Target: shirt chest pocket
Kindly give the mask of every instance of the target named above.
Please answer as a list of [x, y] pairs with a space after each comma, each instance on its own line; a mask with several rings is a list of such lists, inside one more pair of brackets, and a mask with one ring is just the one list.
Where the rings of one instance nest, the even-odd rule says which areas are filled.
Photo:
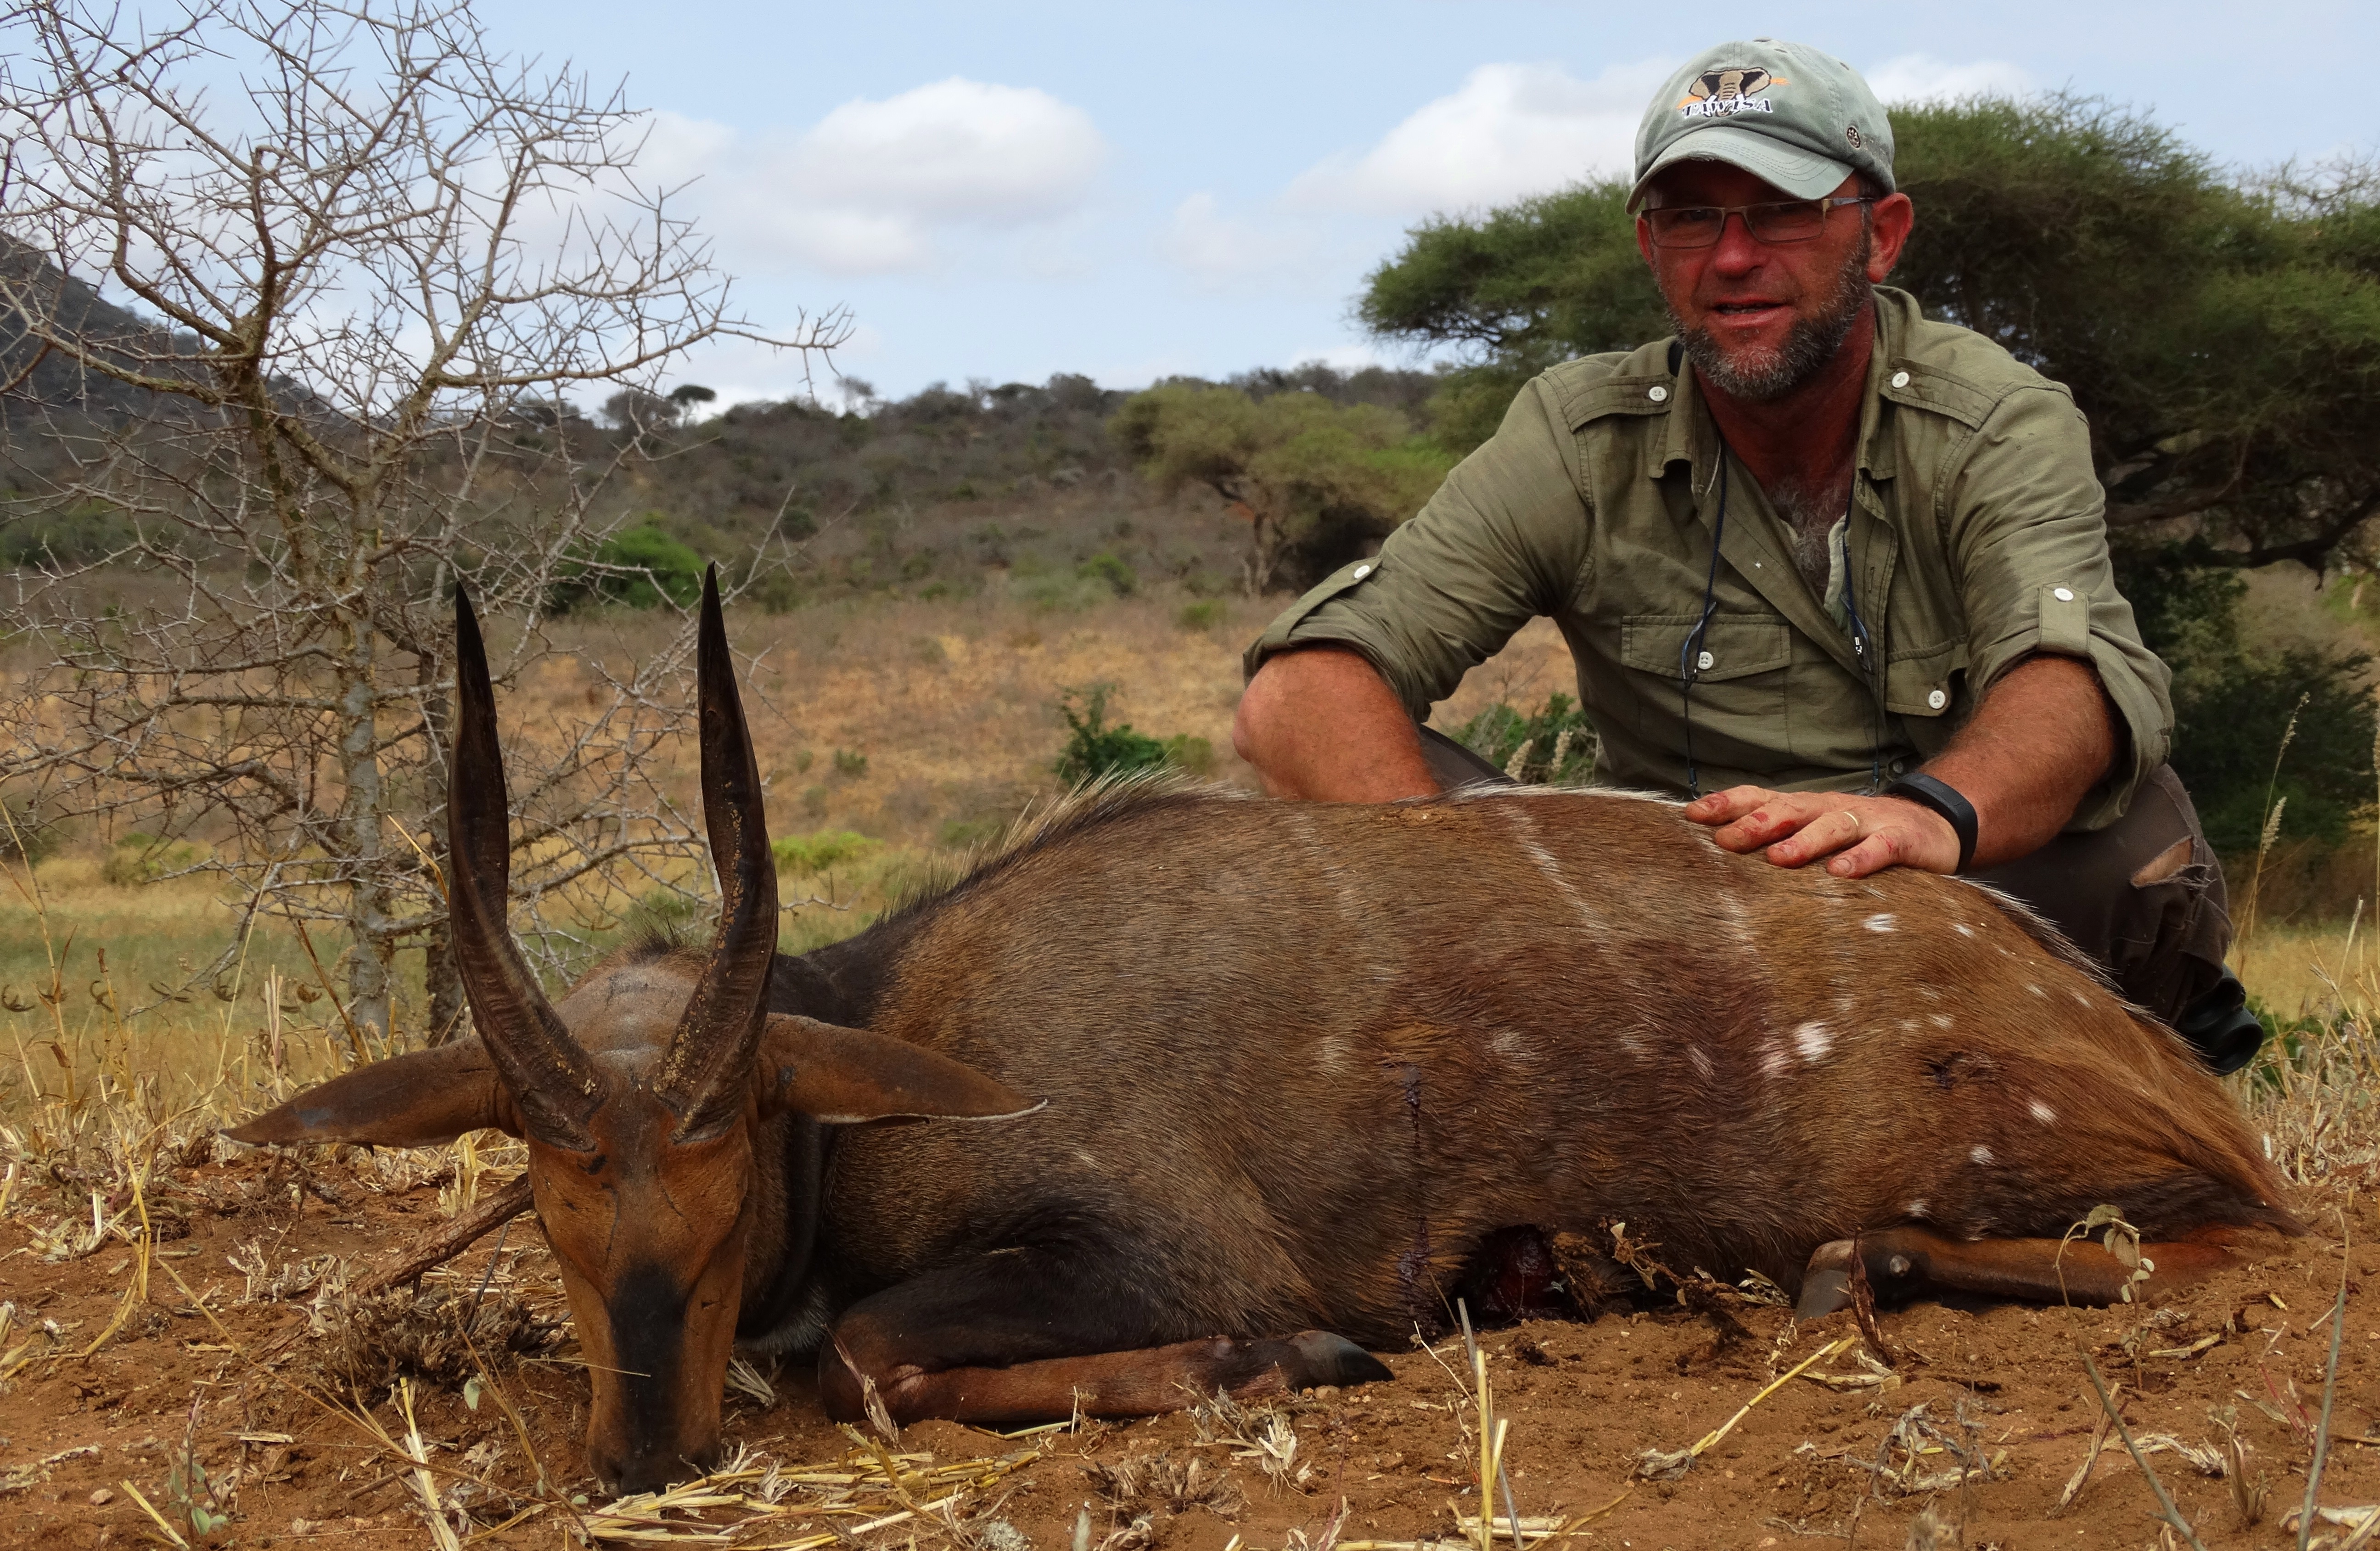
[[1687, 649], [1699, 615], [1633, 615], [1621, 621], [1620, 656], [1637, 695], [1640, 730], [1652, 734], [1683, 717], [1688, 698], [1681, 687], [1682, 669], [1695, 672], [1690, 702], [1696, 721], [1750, 746], [1775, 745], [1782, 723], [1791, 648], [1790, 627], [1781, 617], [1716, 614], [1691, 653]]

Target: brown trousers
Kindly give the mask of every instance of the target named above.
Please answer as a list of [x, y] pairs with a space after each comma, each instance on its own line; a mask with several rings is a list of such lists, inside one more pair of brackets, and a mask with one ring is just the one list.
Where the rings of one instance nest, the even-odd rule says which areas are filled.
[[[2161, 766], [2143, 782], [2123, 817], [2099, 830], [2062, 833], [2024, 858], [1967, 875], [2023, 903], [2059, 928], [2078, 948], [2104, 966], [2126, 997], [2170, 1024], [2219, 980], [2232, 933], [2224, 879], [2186, 791], [2169, 766]], [[1509, 779], [1467, 748], [1426, 727], [1421, 729], [1424, 754], [1442, 786]]]

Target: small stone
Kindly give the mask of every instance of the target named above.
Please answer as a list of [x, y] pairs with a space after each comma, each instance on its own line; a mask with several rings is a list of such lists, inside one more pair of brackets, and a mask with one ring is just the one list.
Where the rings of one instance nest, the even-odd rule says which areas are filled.
[[105, 1507], [115, 1499], [115, 1494], [110, 1488], [102, 1487], [91, 1492], [88, 1500], [91, 1507]]

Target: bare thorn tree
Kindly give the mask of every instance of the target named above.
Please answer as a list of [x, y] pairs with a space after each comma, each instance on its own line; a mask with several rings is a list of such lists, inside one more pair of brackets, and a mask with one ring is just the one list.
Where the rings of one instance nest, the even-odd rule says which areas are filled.
[[[0, 434], [11, 527], [84, 536], [79, 557], [55, 548], [6, 576], [15, 617], [46, 642], [48, 668], [12, 686], [0, 776], [51, 819], [97, 817], [195, 841], [184, 867], [222, 874], [243, 912], [334, 924], [346, 948], [345, 1022], [370, 1042], [390, 1042], [395, 955], [425, 949], [432, 1039], [449, 1036], [461, 1016], [440, 894], [451, 597], [457, 583], [519, 627], [498, 643], [506, 681], [554, 652], [543, 619], [604, 569], [602, 544], [625, 508], [607, 492], [645, 440], [600, 434], [569, 404], [599, 383], [649, 397], [689, 346], [734, 336], [819, 356], [846, 335], [840, 309], [766, 340], [737, 317], [707, 245], [635, 171], [643, 121], [577, 74], [498, 58], [465, 5], [202, 2], [164, 27], [70, 0], [40, 0], [0, 14]], [[598, 878], [628, 891], [688, 877], [695, 831], [652, 780], [650, 754], [681, 728], [685, 631], [631, 666], [587, 660], [592, 688], [513, 750], [517, 890], [532, 938], [574, 929], [551, 901]], [[136, 606], [95, 608], [102, 576]]]

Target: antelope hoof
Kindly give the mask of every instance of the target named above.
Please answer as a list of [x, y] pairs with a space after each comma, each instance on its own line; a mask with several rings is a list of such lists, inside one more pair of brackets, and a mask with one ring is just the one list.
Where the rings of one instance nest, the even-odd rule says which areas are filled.
[[1828, 1315], [1848, 1306], [1851, 1301], [1852, 1267], [1856, 1248], [1853, 1240], [1838, 1240], [1822, 1245], [1813, 1253], [1803, 1278], [1795, 1313], [1796, 1320], [1811, 1320]]
[[1308, 1330], [1281, 1344], [1289, 1349], [1279, 1363], [1284, 1380], [1293, 1391], [1325, 1386], [1347, 1387], [1392, 1379], [1394, 1375], [1388, 1367], [1354, 1342], [1329, 1331]]

